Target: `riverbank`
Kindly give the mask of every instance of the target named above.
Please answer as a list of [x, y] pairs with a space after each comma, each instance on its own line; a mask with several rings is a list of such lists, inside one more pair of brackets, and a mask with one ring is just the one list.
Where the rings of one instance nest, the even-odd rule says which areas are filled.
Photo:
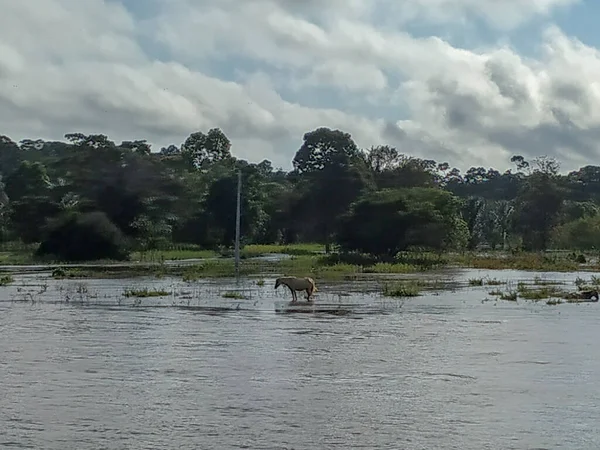
[[[472, 268], [476, 269], [538, 271], [555, 272], [600, 271], [600, 262], [596, 254], [585, 254], [568, 251], [554, 251], [539, 253], [480, 252], [458, 253], [402, 252], [391, 262], [381, 262], [364, 255], [324, 254], [323, 246], [316, 244], [296, 244], [292, 245], [247, 245], [241, 251], [240, 274], [244, 276], [257, 276], [275, 274], [309, 276], [319, 279], [353, 279], [378, 275], [410, 274], [449, 268]], [[178, 276], [188, 281], [208, 277], [230, 277], [236, 275], [232, 251], [228, 249], [219, 252], [186, 246], [182, 246], [167, 250], [132, 253], [130, 261], [99, 261], [75, 263], [56, 261], [37, 262], [32, 256], [34, 250], [22, 246], [0, 251], [0, 271], [20, 272], [31, 271], [53, 271], [56, 278], [117, 278], [141, 276]]]

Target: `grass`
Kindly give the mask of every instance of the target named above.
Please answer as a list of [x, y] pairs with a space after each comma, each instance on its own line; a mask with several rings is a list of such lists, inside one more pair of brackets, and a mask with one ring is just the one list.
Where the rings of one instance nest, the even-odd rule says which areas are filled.
[[[278, 274], [283, 275], [308, 276], [326, 280], [353, 280], [363, 276], [403, 274], [423, 272], [450, 266], [493, 270], [508, 269], [531, 271], [554, 271], [565, 272], [579, 270], [600, 270], [600, 263], [593, 256], [580, 258], [571, 252], [521, 253], [493, 252], [483, 253], [439, 253], [423, 251], [401, 252], [393, 258], [376, 259], [371, 256], [357, 253], [342, 254], [336, 253], [325, 255], [323, 244], [303, 243], [290, 245], [271, 245], [255, 244], [243, 246], [241, 253], [240, 274], [244, 276], [253, 275], [261, 276]], [[86, 267], [57, 269], [52, 275], [56, 278], [118, 278], [142, 276], [158, 276], [173, 275], [192, 281], [202, 278], [231, 277], [235, 275], [232, 249], [207, 250], [190, 244], [174, 244], [165, 249], [131, 253], [131, 264], [127, 267], [118, 267], [110, 261], [98, 261], [90, 263]], [[23, 264], [36, 262], [32, 256], [36, 245], [6, 243], [0, 246], [0, 264]], [[468, 280], [471, 286], [497, 286], [506, 283], [485, 277]], [[185, 267], [164, 264], [167, 260], [180, 261], [187, 259], [201, 259], [196, 263]], [[289, 256], [280, 260], [260, 260], [252, 258], [269, 254], [283, 254]], [[550, 280], [535, 279], [535, 285], [558, 284]], [[600, 285], [600, 278], [592, 284]], [[593, 261], [590, 265], [582, 261]]]
[[156, 250], [141, 252], [133, 252], [131, 255], [131, 260], [138, 262], [159, 262], [169, 260], [202, 259], [213, 258], [221, 256], [216, 252], [211, 250], [195, 249], [184, 249], [180, 250], [174, 249], [172, 250]]
[[393, 283], [388, 283], [384, 284], [383, 289], [383, 295], [390, 297], [415, 297], [421, 295], [421, 284], [416, 282], [397, 282]]
[[238, 292], [233, 291], [229, 291], [222, 294], [223, 299], [224, 298], [231, 299], [246, 299], [246, 297], [242, 294]]
[[517, 292], [513, 291], [509, 291], [507, 292], [501, 292], [499, 298], [502, 300], [508, 301], [512, 301], [516, 302], [518, 298], [518, 296]]
[[[582, 264], [574, 260], [568, 255], [560, 254], [526, 253], [510, 254], [498, 252], [491, 255], [485, 255], [470, 253], [452, 255], [451, 264], [455, 266], [480, 269], [499, 270], [507, 269], [531, 271], [548, 271], [565, 272], [583, 270]], [[586, 270], [593, 270], [592, 266], [586, 266]]]
[[9, 274], [4, 275], [0, 276], [0, 286], [5, 286], [11, 284], [14, 280], [13, 276]]
[[505, 284], [505, 282], [498, 280], [494, 278], [482, 277], [484, 278], [479, 278], [469, 279], [467, 283], [471, 286], [481, 286], [485, 285], [496, 286], [500, 285]]
[[146, 298], [151, 297], [162, 297], [167, 296], [171, 294], [170, 292], [164, 290], [156, 289], [150, 290], [145, 288], [143, 289], [126, 289], [123, 294], [126, 297]]
[[[565, 302], [570, 303], [577, 303], [582, 301], [577, 291], [574, 292], [560, 288], [556, 282], [552, 283], [548, 281], [538, 279], [534, 279], [534, 284], [528, 284], [521, 282], [517, 284], [517, 290], [511, 289], [506, 292], [499, 290], [493, 290], [488, 294], [499, 297], [501, 300], [514, 301], [520, 299], [532, 301], [536, 302], [546, 300], [546, 304], [551, 305], [557, 305]], [[578, 291], [583, 290], [583, 280], [579, 278], [575, 281]]]

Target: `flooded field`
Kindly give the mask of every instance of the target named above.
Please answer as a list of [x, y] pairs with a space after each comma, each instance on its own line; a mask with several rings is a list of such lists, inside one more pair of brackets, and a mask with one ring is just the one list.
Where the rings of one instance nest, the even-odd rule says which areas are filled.
[[[275, 304], [290, 300], [289, 291], [273, 289], [273, 278], [223, 279], [190, 283], [168, 278], [54, 280], [48, 272], [16, 275], [13, 283], [0, 287], [0, 378], [2, 382], [2, 407], [0, 411], [0, 448], [71, 449], [190, 449], [203, 448], [298, 449], [399, 448], [422, 449], [599, 449], [600, 392], [594, 383], [600, 370], [598, 355], [600, 303], [550, 305], [545, 301], [503, 301], [489, 292], [522, 282], [541, 284], [557, 282], [574, 291], [577, 276], [589, 281], [591, 273], [529, 273], [513, 271], [458, 270], [427, 274], [438, 286], [412, 298], [383, 298], [380, 280], [319, 282], [315, 303], [344, 305], [348, 314], [276, 314]], [[495, 280], [500, 285], [476, 284], [476, 279]]]

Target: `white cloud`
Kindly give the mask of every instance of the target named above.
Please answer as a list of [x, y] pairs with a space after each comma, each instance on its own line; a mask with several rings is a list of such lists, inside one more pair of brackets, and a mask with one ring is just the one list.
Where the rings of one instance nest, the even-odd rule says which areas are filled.
[[[527, 59], [508, 47], [475, 51], [455, 48], [438, 37], [416, 38], [401, 28], [410, 18], [442, 23], [476, 16], [504, 30], [571, 4], [574, 0], [477, 0], [331, 0], [327, 2], [287, 0], [149, 0], [148, 7], [156, 8], [157, 16], [139, 20], [116, 1], [30, 0], [23, 2], [0, 0], [0, 119], [4, 133], [14, 138], [61, 138], [66, 132], [105, 133], [115, 140], [146, 138], [157, 147], [182, 142], [192, 132], [220, 126], [233, 141], [235, 155], [255, 161], [267, 158], [288, 169], [304, 133], [322, 125], [349, 131], [361, 147], [390, 143], [406, 153], [447, 162], [465, 169], [472, 165], [508, 167], [511, 154], [558, 156], [567, 168], [597, 153], [600, 129], [600, 53], [552, 27], [540, 38], [541, 52], [537, 59]], [[158, 59], [151, 52], [158, 43], [169, 56]], [[319, 88], [318, 107], [314, 106], [313, 88]]]

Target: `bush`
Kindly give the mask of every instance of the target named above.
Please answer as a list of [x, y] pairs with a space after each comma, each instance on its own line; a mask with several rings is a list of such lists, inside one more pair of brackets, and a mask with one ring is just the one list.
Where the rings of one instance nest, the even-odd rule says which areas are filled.
[[80, 261], [105, 259], [122, 260], [128, 259], [127, 243], [123, 234], [119, 228], [109, 220], [103, 212], [91, 212], [78, 215], [74, 213], [67, 214], [49, 224], [45, 238], [36, 252], [36, 256], [52, 255], [64, 261]]

